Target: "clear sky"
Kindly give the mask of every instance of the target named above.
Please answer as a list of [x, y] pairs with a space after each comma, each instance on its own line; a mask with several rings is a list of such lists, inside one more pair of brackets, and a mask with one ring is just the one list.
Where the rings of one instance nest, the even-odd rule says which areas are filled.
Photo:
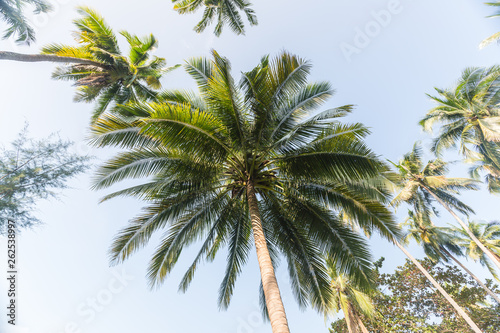
[[[478, 49], [479, 41], [500, 29], [500, 19], [485, 19], [490, 11], [481, 1], [465, 0], [373, 0], [369, 1], [355, 0], [252, 0], [260, 25], [247, 29], [247, 36], [235, 36], [228, 30], [219, 38], [214, 37], [210, 28], [201, 36], [191, 31], [201, 14], [180, 16], [175, 13], [170, 0], [114, 1], [83, 0], [79, 1], [57, 0], [56, 10], [51, 15], [38, 20], [38, 43], [30, 48], [14, 46], [10, 41], [0, 41], [0, 50], [36, 53], [41, 45], [53, 42], [71, 43], [71, 20], [77, 16], [74, 9], [77, 4], [89, 5], [99, 11], [116, 31], [124, 29], [139, 35], [153, 32], [161, 43], [156, 53], [172, 65], [194, 56], [208, 56], [212, 47], [232, 61], [234, 77], [256, 65], [263, 54], [275, 54], [284, 49], [313, 61], [312, 81], [331, 81], [338, 93], [324, 107], [357, 104], [356, 110], [348, 121], [361, 121], [373, 130], [367, 142], [377, 153], [390, 160], [397, 160], [410, 149], [414, 141], [422, 140], [427, 147], [431, 136], [422, 132], [416, 123], [432, 105], [425, 93], [432, 93], [433, 87], [450, 87], [465, 67], [494, 65], [500, 56], [500, 46], [493, 45], [483, 50]], [[40, 202], [37, 215], [46, 224], [22, 235], [19, 240], [19, 305], [17, 330], [6, 328], [4, 310], [0, 310], [0, 332], [61, 333], [145, 332], [154, 333], [270, 333], [270, 326], [261, 322], [258, 303], [259, 272], [255, 256], [251, 257], [237, 283], [230, 310], [220, 312], [217, 307], [217, 293], [224, 271], [225, 258], [222, 253], [215, 261], [200, 268], [191, 287], [186, 294], [177, 293], [177, 287], [184, 270], [194, 257], [196, 246], [184, 252], [176, 269], [159, 290], [150, 291], [145, 277], [147, 263], [156, 243], [140, 251], [124, 264], [110, 269], [107, 251], [115, 233], [140, 210], [141, 203], [131, 199], [117, 199], [98, 206], [98, 199], [107, 192], [91, 192], [89, 187], [92, 170], [71, 182], [72, 189], [64, 191], [60, 201]], [[78, 153], [96, 155], [99, 161], [109, 156], [110, 151], [90, 149], [85, 143], [91, 105], [72, 103], [73, 89], [68, 83], [50, 80], [53, 64], [0, 62], [0, 143], [8, 144], [28, 120], [33, 137], [40, 137], [59, 131], [60, 135], [76, 142], [75, 149]], [[289, 289], [287, 269], [282, 264], [277, 273], [292, 332], [327, 332], [328, 321], [311, 311], [300, 312]], [[492, 220], [496, 218], [498, 199], [483, 191], [462, 196], [477, 212], [477, 219]], [[370, 241], [375, 258], [386, 256], [385, 270], [390, 271], [405, 261], [396, 248], [375, 237]], [[194, 88], [194, 83], [181, 69], [163, 79], [164, 87]], [[5, 280], [0, 272], [0, 307], [5, 310]], [[5, 242], [1, 238], [0, 271], [5, 272]], [[463, 168], [457, 167], [455, 176], [464, 176]], [[359, 32], [367, 29], [370, 35], [363, 38]], [[443, 211], [442, 223], [450, 222]], [[458, 159], [457, 154], [449, 154], [450, 159]], [[421, 252], [412, 247], [419, 257]]]

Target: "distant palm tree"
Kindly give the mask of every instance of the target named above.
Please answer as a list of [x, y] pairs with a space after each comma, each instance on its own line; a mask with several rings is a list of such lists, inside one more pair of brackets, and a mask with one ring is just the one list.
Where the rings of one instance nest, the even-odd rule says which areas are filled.
[[331, 286], [333, 290], [333, 295], [331, 303], [331, 310], [336, 313], [342, 310], [347, 326], [349, 333], [356, 333], [360, 332], [365, 333], [369, 333], [362, 320], [360, 314], [363, 314], [365, 318], [374, 319], [376, 312], [374, 306], [368, 294], [358, 288], [344, 275], [337, 272], [335, 267], [330, 266], [328, 272], [331, 279]]
[[439, 157], [443, 150], [459, 145], [459, 151], [465, 157], [467, 162], [475, 164], [471, 171], [471, 175], [477, 179], [480, 172], [486, 172], [486, 182], [490, 192], [500, 192], [500, 67], [495, 66], [488, 68], [469, 68], [464, 71], [459, 81], [453, 89], [446, 90], [436, 89], [439, 96], [428, 96], [439, 105], [431, 109], [420, 123], [426, 130], [430, 131], [435, 123], [440, 123], [441, 127], [440, 133], [434, 141], [432, 149]]
[[[392, 163], [396, 169], [396, 173], [387, 173], [388, 178], [395, 184], [395, 190], [399, 192], [394, 198], [391, 204], [397, 208], [403, 202], [410, 204], [415, 211], [429, 216], [433, 212], [437, 214], [432, 204], [433, 199], [439, 202], [453, 214], [460, 223], [463, 223], [447, 204], [464, 213], [472, 212], [472, 209], [453, 196], [452, 193], [464, 189], [477, 189], [474, 180], [461, 178], [449, 178], [445, 177], [447, 170], [447, 164], [443, 161], [438, 159], [423, 165], [422, 158], [423, 153], [420, 146], [417, 142], [410, 153], [406, 154], [398, 164]], [[482, 332], [468, 315], [439, 284], [421, 264], [407, 251], [403, 245], [396, 241], [395, 245], [411, 260], [422, 273], [453, 307], [458, 314], [464, 319], [475, 332]]]
[[[500, 259], [500, 224], [497, 222], [484, 223], [472, 221], [468, 221], [468, 228], [482, 244], [484, 246], [498, 259]], [[467, 232], [462, 228], [454, 227], [449, 230], [455, 234], [454, 243], [466, 249], [466, 255], [475, 261], [479, 261], [483, 266], [487, 267], [495, 278], [500, 281], [500, 280], [494, 268], [484, 253], [471, 238]]]
[[34, 7], [34, 14], [44, 13], [49, 11], [53, 8], [47, 1], [43, 0], [0, 0], [0, 20], [3, 20], [8, 26], [3, 38], [8, 38], [12, 36], [16, 36], [16, 41], [19, 43], [24, 43], [29, 44], [35, 41], [35, 32], [33, 28], [29, 23], [23, 12], [23, 10], [26, 5]]
[[152, 286], [156, 286], [165, 280], [185, 247], [197, 240], [203, 240], [201, 250], [181, 282], [180, 289], [186, 290], [200, 261], [213, 259], [222, 246], [228, 245], [227, 269], [220, 289], [219, 304], [223, 309], [229, 305], [236, 279], [248, 257], [253, 241], [256, 249], [265, 300], [273, 332], [289, 332], [288, 325], [273, 266], [281, 253], [286, 259], [294, 293], [301, 306], [310, 305], [322, 312], [326, 312], [332, 293], [322, 253], [327, 253], [338, 269], [359, 286], [371, 283], [371, 257], [364, 240], [344, 224], [335, 211], [346, 210], [363, 225], [391, 239], [399, 236], [399, 230], [390, 212], [379, 198], [381, 193], [368, 182], [386, 167], [362, 141], [368, 130], [361, 124], [343, 124], [337, 120], [351, 111], [350, 105], [311, 114], [334, 93], [328, 83], [307, 83], [310, 63], [286, 52], [271, 60], [266, 55], [255, 68], [243, 74], [239, 85], [234, 82], [228, 60], [213, 51], [213, 59], [197, 58], [188, 61], [185, 68], [198, 84], [200, 95], [177, 91], [163, 92], [156, 103], [140, 103], [118, 107], [126, 114], [136, 114], [135, 119], [118, 113], [103, 115], [92, 128], [96, 146], [117, 146], [128, 149], [100, 167], [94, 188], [101, 190], [128, 178], [145, 178], [147, 182], [107, 195], [104, 200], [120, 196], [135, 196], [148, 202], [143, 215], [135, 218], [117, 237], [111, 250], [114, 262], [122, 261], [148, 242], [153, 233], [163, 228], [167, 231], [150, 263], [149, 276]]
[[[498, 42], [500, 39], [500, 32], [497, 32], [489, 37], [482, 41], [480, 45], [480, 49], [494, 42]], [[484, 4], [495, 7], [500, 7], [500, 1], [495, 1], [497, 2], [488, 2]], [[488, 16], [489, 18], [493, 18], [500, 17], [500, 8], [497, 8], [495, 14]]]
[[455, 245], [452, 235], [447, 232], [447, 228], [435, 226], [427, 214], [420, 212], [414, 212], [410, 210], [408, 213], [408, 219], [401, 225], [407, 227], [404, 239], [404, 243], [407, 244], [412, 240], [423, 247], [425, 253], [430, 260], [435, 263], [442, 260], [448, 262], [451, 258], [452, 255], [462, 256], [461, 249], [456, 243]]
[[437, 213], [432, 204], [434, 200], [447, 210], [478, 245], [483, 252], [500, 268], [500, 262], [475, 236], [453, 210], [454, 209], [462, 213], [467, 214], [474, 211], [471, 208], [459, 200], [455, 195], [461, 190], [477, 190], [477, 184], [473, 179], [463, 178], [450, 178], [445, 176], [448, 170], [447, 163], [439, 159], [433, 160], [424, 165], [422, 159], [423, 151], [417, 142], [410, 153], [406, 154], [398, 164], [393, 163], [397, 171], [397, 175], [395, 178], [396, 183], [400, 190], [391, 203], [396, 207], [403, 202], [406, 202], [413, 206], [414, 210], [430, 215], [432, 210], [437, 216]]
[[[451, 259], [464, 270], [494, 299], [500, 304], [500, 298], [494, 293], [471, 271], [455, 257], [464, 255], [463, 254], [456, 238], [449, 230], [449, 228], [441, 228], [434, 225], [428, 215], [421, 213], [415, 213], [409, 210], [409, 217], [404, 224], [409, 227], [405, 239], [405, 243], [412, 239], [422, 245], [425, 253], [433, 262], [443, 261], [447, 262]], [[481, 255], [484, 255], [481, 250]]]
[[122, 30], [121, 35], [125, 37], [130, 47], [128, 57], [122, 55], [114, 32], [97, 12], [85, 7], [80, 7], [77, 12], [83, 16], [73, 22], [78, 30], [74, 33], [78, 46], [71, 46], [59, 44], [54, 44], [44, 47], [41, 55], [26, 55], [7, 52], [0, 52], [0, 59], [23, 61], [47, 61], [68, 64], [55, 70], [52, 77], [56, 79], [74, 81], [79, 90], [74, 100], [88, 102], [97, 101], [92, 117], [93, 122], [110, 107], [115, 104], [125, 104], [131, 101], [145, 100], [147, 101], [154, 100], [161, 85], [159, 80], [163, 74], [178, 66], [167, 68], [164, 58], [150, 57], [150, 52], [156, 48], [158, 43], [153, 35], [141, 38]]
[[251, 25], [257, 25], [257, 18], [253, 9], [250, 8], [251, 3], [246, 0], [171, 0], [175, 4], [173, 8], [181, 14], [192, 13], [198, 10], [199, 8], [204, 7], [204, 12], [201, 21], [195, 26], [194, 30], [199, 33], [204, 31], [213, 21], [216, 17], [217, 23], [214, 30], [215, 35], [219, 37], [222, 32], [224, 25], [228, 25], [232, 31], [239, 35], [245, 33], [243, 21], [238, 11], [239, 10], [243, 11]]

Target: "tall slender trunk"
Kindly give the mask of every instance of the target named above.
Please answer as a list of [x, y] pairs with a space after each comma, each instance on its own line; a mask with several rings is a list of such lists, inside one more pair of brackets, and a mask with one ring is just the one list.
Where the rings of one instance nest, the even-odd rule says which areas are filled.
[[364, 333], [369, 333], [369, 332], [362, 321], [360, 317], [358, 315], [358, 324], [361, 329], [361, 332]]
[[23, 54], [5, 51], [0, 51], [0, 60], [9, 60], [23, 62], [43, 62], [66, 63], [72, 63], [86, 65], [90, 65], [102, 68], [106, 66], [98, 62], [87, 59], [68, 57], [54, 55], [38, 54]]
[[464, 270], [483, 288], [486, 292], [500, 304], [500, 298], [494, 293], [476, 276], [446, 249], [445, 248], [441, 248], [442, 251], [449, 257], [454, 261]]
[[347, 309], [344, 309], [343, 305], [342, 307], [342, 302], [340, 302], [340, 304], [342, 311], [344, 314], [345, 319], [348, 330], [349, 333], [358, 333], [357, 328], [356, 330], [356, 325], [354, 321], [353, 314], [351, 310], [349, 304]]
[[466, 313], [451, 297], [439, 284], [427, 271], [399, 242], [395, 241], [396, 246], [398, 246], [405, 254], [417, 267], [432, 284], [445, 298], [453, 307], [458, 314], [467, 322], [474, 332], [479, 333], [483, 333], [479, 328]]
[[369, 332], [362, 321], [362, 320], [357, 310], [355, 309], [353, 310], [355, 318], [357, 322], [357, 326], [361, 332], [362, 333], [369, 333]]
[[468, 234], [471, 238], [477, 245], [492, 261], [496, 265], [499, 270], [500, 268], [500, 261], [481, 243], [468, 227], [448, 205], [443, 201], [432, 191], [429, 188], [422, 184], [422, 187], [451, 214]]
[[247, 197], [253, 232], [254, 239], [261, 275], [264, 293], [269, 316], [273, 333], [290, 333], [285, 311], [281, 297], [274, 270], [265, 237], [261, 219], [255, 190], [253, 182], [249, 179], [247, 186]]

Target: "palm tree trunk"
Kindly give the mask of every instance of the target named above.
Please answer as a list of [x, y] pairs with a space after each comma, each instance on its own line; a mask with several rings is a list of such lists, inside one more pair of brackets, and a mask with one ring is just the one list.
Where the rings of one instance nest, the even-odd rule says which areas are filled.
[[405, 254], [417, 267], [432, 284], [445, 298], [453, 307], [458, 314], [467, 322], [474, 332], [479, 333], [483, 333], [479, 328], [466, 313], [451, 297], [439, 284], [427, 271], [399, 242], [395, 241], [396, 246], [398, 246]]
[[0, 51], [0, 60], [9, 60], [23, 62], [43, 62], [66, 63], [73, 63], [85, 65], [90, 65], [102, 68], [105, 68], [105, 66], [98, 62], [87, 59], [68, 57], [59, 56], [55, 55], [37, 54], [23, 54], [5, 51]]
[[440, 249], [449, 257], [454, 261], [464, 270], [483, 288], [486, 292], [500, 304], [500, 298], [494, 293], [476, 276], [466, 267], [456, 258], [447, 250], [444, 248]]
[[269, 316], [273, 333], [290, 333], [285, 312], [274, 270], [265, 237], [259, 210], [258, 203], [253, 182], [249, 179], [247, 186], [247, 197], [252, 226], [254, 239], [261, 275], [264, 293]]
[[369, 333], [369, 332], [363, 323], [359, 314], [355, 309], [354, 311], [354, 315], [357, 322], [357, 325], [359, 329], [362, 333]]
[[344, 314], [345, 319], [348, 330], [349, 333], [358, 333], [357, 329], [356, 329], [354, 321], [353, 314], [351, 311], [349, 305], [347, 309], [344, 309], [344, 308], [341, 301], [341, 307], [342, 311]]
[[434, 199], [440, 203], [457, 221], [468, 234], [471, 238], [477, 245], [490, 259], [496, 265], [499, 270], [500, 268], [500, 262], [477, 238], [470, 230], [460, 218], [454, 213], [452, 209], [434, 193], [429, 188], [422, 184], [422, 186], [428, 193], [432, 195]]
[[369, 333], [369, 332], [363, 323], [361, 319], [361, 317], [360, 319], [358, 315], [358, 324], [361, 329], [361, 332], [364, 333]]

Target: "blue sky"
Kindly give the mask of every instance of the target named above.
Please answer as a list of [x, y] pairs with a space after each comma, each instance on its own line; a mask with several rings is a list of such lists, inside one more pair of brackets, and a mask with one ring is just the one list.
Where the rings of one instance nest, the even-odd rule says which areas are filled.
[[[37, 20], [38, 43], [30, 48], [16, 46], [9, 41], [0, 41], [0, 50], [36, 53], [41, 45], [53, 42], [71, 43], [71, 20], [77, 16], [74, 9], [77, 4], [89, 5], [99, 11], [116, 31], [123, 29], [141, 35], [153, 32], [160, 42], [156, 55], [163, 57], [172, 65], [194, 56], [207, 56], [212, 48], [231, 60], [235, 78], [240, 71], [252, 69], [264, 54], [275, 54], [284, 49], [313, 61], [312, 81], [330, 81], [338, 92], [324, 107], [355, 104], [357, 109], [347, 120], [363, 122], [373, 130], [367, 142], [377, 153], [390, 160], [398, 160], [418, 139], [428, 146], [431, 136], [420, 129], [417, 122], [432, 105], [426, 95], [436, 87], [446, 88], [452, 85], [465, 67], [494, 65], [500, 55], [500, 47], [494, 45], [482, 50], [477, 49], [481, 40], [500, 29], [500, 20], [486, 19], [490, 11], [481, 1], [463, 0], [422, 1], [400, 0], [345, 1], [253, 0], [259, 20], [258, 27], [247, 28], [247, 36], [236, 36], [227, 31], [219, 38], [214, 37], [210, 28], [200, 36], [192, 31], [200, 15], [180, 16], [173, 11], [169, 0], [118, 1], [80, 1], [58, 0], [55, 13]], [[109, 268], [107, 252], [113, 236], [141, 208], [141, 203], [131, 199], [117, 199], [98, 206], [98, 200], [106, 192], [91, 192], [89, 187], [92, 170], [71, 182], [72, 189], [64, 191], [60, 201], [40, 202], [37, 215], [45, 224], [22, 235], [19, 240], [19, 326], [6, 332], [55, 333], [147, 332], [263, 333], [271, 332], [270, 326], [261, 322], [258, 302], [259, 272], [255, 256], [251, 257], [237, 283], [230, 310], [219, 312], [217, 306], [217, 291], [223, 275], [225, 259], [223, 253], [213, 262], [200, 268], [190, 289], [184, 295], [176, 291], [184, 270], [194, 257], [196, 245], [183, 253], [178, 266], [160, 290], [150, 291], [145, 277], [147, 264], [156, 240], [121, 266]], [[91, 149], [85, 144], [91, 105], [72, 103], [73, 89], [68, 83], [50, 80], [53, 65], [0, 62], [0, 143], [7, 145], [28, 120], [33, 137], [42, 137], [54, 132], [75, 141], [75, 151], [105, 159], [112, 151]], [[277, 272], [292, 332], [327, 332], [328, 322], [312, 311], [300, 311], [294, 301], [288, 283], [286, 268], [283, 264]], [[477, 212], [476, 219], [493, 220], [498, 199], [483, 191], [462, 196]], [[375, 237], [370, 240], [374, 257], [386, 256], [385, 270], [390, 271], [405, 261], [396, 248]], [[194, 83], [181, 69], [163, 78], [164, 87], [194, 88]], [[0, 279], [0, 306], [5, 303], [5, 281]], [[6, 331], [5, 316], [0, 315], [0, 332]], [[465, 176], [464, 168], [459, 166], [453, 170], [457, 176]], [[6, 261], [2, 251], [0, 265], [2, 272]], [[451, 222], [443, 211], [441, 223]], [[449, 159], [458, 159], [457, 154], [449, 153]], [[415, 247], [410, 247], [418, 256], [422, 253]], [[486, 277], [487, 273], [470, 263]]]

